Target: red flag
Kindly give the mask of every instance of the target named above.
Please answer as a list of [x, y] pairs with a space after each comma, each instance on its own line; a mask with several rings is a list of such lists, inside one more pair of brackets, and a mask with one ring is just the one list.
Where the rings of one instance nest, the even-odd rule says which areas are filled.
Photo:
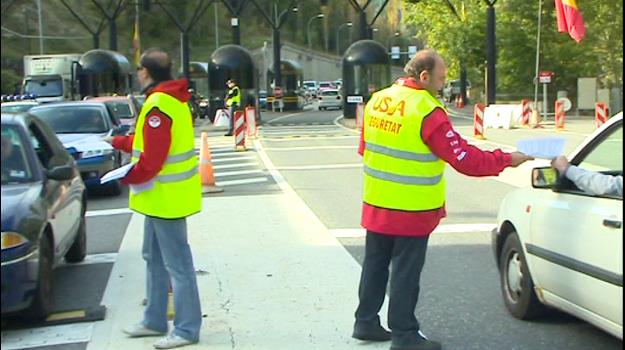
[[576, 0], [555, 0], [555, 5], [558, 30], [560, 32], [568, 32], [571, 38], [579, 43], [585, 35], [585, 27], [582, 15], [577, 6]]

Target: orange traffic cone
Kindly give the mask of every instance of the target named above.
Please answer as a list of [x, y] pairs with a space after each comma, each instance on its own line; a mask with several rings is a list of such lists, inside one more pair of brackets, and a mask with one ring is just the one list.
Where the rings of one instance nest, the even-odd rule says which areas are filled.
[[201, 135], [200, 161], [199, 168], [199, 172], [201, 180], [202, 188], [202, 193], [214, 193], [223, 192], [223, 188], [218, 188], [215, 184], [214, 174], [212, 164], [210, 151], [208, 141], [208, 136], [207, 132], [202, 132]]

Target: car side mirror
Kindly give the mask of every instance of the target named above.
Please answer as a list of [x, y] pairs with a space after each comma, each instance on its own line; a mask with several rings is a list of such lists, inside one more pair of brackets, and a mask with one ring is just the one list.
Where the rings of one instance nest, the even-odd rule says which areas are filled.
[[46, 174], [48, 178], [53, 180], [62, 181], [71, 180], [74, 176], [74, 170], [72, 166], [70, 165], [63, 165], [61, 166], [57, 166], [50, 169], [46, 171]]
[[540, 167], [532, 169], [532, 186], [535, 188], [554, 188], [558, 181], [558, 173], [554, 168], [550, 167]]
[[130, 126], [126, 124], [123, 124], [112, 129], [111, 134], [111, 136], [117, 136], [126, 135], [130, 130]]

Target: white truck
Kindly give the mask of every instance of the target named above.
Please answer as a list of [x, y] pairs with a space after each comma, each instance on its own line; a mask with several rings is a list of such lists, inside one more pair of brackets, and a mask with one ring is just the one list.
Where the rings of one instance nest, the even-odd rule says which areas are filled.
[[22, 86], [22, 94], [34, 94], [39, 102], [51, 102], [56, 101], [71, 100], [73, 96], [73, 89], [76, 79], [73, 75], [74, 67], [80, 59], [83, 54], [74, 53], [70, 54], [30, 55], [24, 56], [24, 78]]

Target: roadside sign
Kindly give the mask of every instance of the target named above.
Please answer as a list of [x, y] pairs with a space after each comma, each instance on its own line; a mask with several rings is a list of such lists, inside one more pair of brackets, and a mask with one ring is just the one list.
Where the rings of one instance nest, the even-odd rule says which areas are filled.
[[283, 91], [282, 93], [282, 88], [280, 87], [275, 87], [274, 90], [274, 96], [275, 98], [279, 98], [282, 97]]
[[409, 58], [411, 58], [416, 54], [417, 50], [417, 46], [408, 46], [408, 54]]
[[551, 71], [540, 71], [539, 74], [539, 82], [545, 84], [551, 83], [554, 73]]
[[349, 96], [348, 94], [347, 99], [347, 103], [362, 103], [363, 101], [363, 97], [358, 95], [353, 95]]
[[400, 57], [400, 47], [398, 46], [392, 46], [391, 49], [391, 59], [399, 59]]

